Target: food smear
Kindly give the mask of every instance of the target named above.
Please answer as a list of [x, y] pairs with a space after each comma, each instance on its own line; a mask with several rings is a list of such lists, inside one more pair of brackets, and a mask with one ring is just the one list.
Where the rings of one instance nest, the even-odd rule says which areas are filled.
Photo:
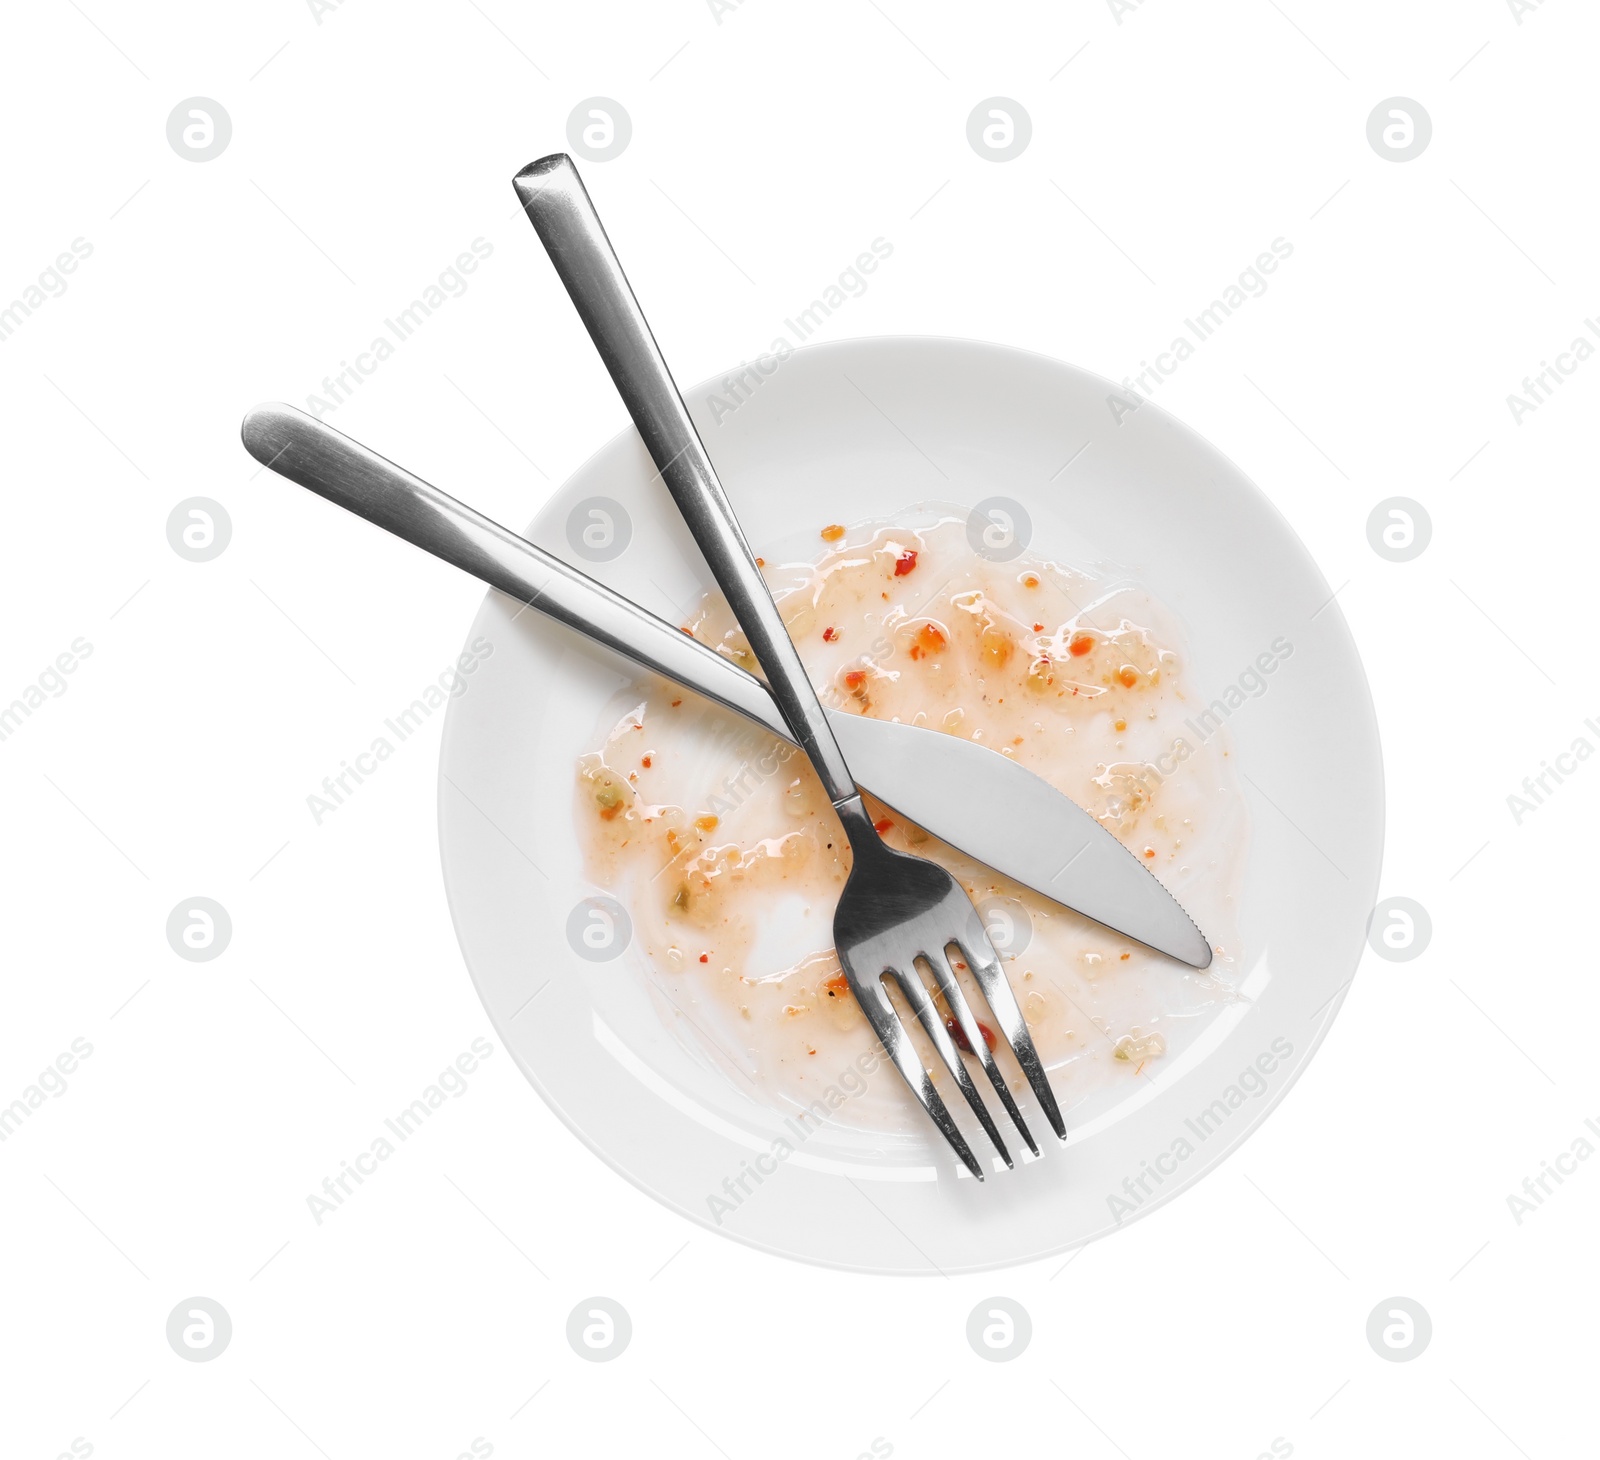
[[[885, 523], [819, 525], [812, 560], [762, 565], [786, 624], [825, 704], [848, 713], [899, 721], [971, 740], [1022, 764], [1094, 815], [1175, 894], [1212, 940], [1215, 960], [1203, 974], [1158, 955], [960, 854], [869, 796], [866, 804], [887, 843], [945, 865], [979, 905], [1070, 1126], [1113, 1111], [1241, 995], [1236, 903], [1246, 849], [1246, 820], [1229, 739], [1186, 682], [1180, 630], [1171, 613], [1134, 585], [1025, 554], [1000, 563], [976, 551], [953, 508], [913, 529]], [[878, 1047], [831, 949], [832, 911], [849, 870], [851, 850], [816, 778], [800, 751], [678, 687], [655, 680], [621, 695], [577, 765], [573, 808], [587, 878], [627, 905], [646, 973], [662, 994], [662, 1014], [784, 1111], [807, 1108]], [[827, 1118], [884, 1133], [915, 1129], [926, 1118], [887, 1064]], [[682, 628], [746, 669], [758, 671], [751, 650], [720, 597], [708, 597]], [[961, 1100], [898, 992], [891, 990], [947, 1101]], [[988, 1042], [997, 1024], [963, 963], [956, 972]], [[1026, 1109], [1026, 1082], [1001, 1041], [995, 1056]], [[618, 960], [615, 977], [639, 977], [637, 962]], [[959, 802], [969, 789], [955, 784], [937, 790]]]

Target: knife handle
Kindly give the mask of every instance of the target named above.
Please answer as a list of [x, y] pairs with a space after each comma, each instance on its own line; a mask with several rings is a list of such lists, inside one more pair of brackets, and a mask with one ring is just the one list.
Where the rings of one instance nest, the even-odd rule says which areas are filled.
[[663, 478], [746, 636], [786, 722], [815, 767], [835, 808], [854, 800], [858, 793], [821, 703], [753, 556], [714, 468], [577, 171], [566, 154], [555, 154], [528, 165], [513, 180], [517, 193]]
[[287, 404], [266, 404], [245, 416], [241, 435], [248, 452], [277, 473], [466, 572], [647, 669], [680, 683], [756, 722], [791, 743], [796, 743], [763, 683], [704, 644], [341, 433]]

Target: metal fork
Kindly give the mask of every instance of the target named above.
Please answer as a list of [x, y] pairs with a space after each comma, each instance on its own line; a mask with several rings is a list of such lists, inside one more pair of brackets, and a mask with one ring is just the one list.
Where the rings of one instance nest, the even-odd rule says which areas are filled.
[[[701, 440], [573, 163], [562, 153], [533, 162], [514, 178], [514, 187], [671, 493], [765, 672], [774, 699], [823, 783], [852, 847], [852, 868], [834, 914], [834, 945], [855, 998], [902, 1076], [969, 1172], [981, 1182], [984, 1170], [943, 1101], [888, 993], [888, 980], [898, 988], [1006, 1166], [1014, 1164], [956, 1044], [968, 1050], [992, 1085], [1007, 1115], [1035, 1156], [1039, 1152], [957, 979], [948, 950], [954, 946], [972, 971], [1010, 1049], [1058, 1137], [1065, 1138], [1064, 1123], [1025, 1021], [975, 908], [952, 875], [932, 862], [890, 849], [875, 830], [813, 688]], [[928, 965], [952, 1017], [949, 1028], [916, 966]]]

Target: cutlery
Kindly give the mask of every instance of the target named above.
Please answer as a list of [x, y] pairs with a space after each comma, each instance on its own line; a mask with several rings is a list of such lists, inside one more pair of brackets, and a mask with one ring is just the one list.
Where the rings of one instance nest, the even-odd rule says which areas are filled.
[[[1203, 969], [1211, 950], [1181, 906], [1138, 858], [1084, 810], [1024, 767], [986, 747], [933, 730], [829, 709], [828, 720], [861, 785], [910, 821], [1017, 882], [1178, 960]], [[338, 431], [289, 405], [268, 403], [247, 414], [241, 431], [246, 450], [275, 472], [490, 585], [644, 668], [683, 685], [794, 744], [794, 739], [763, 683], [706, 645]], [[959, 802], [946, 793], [952, 785], [965, 789]]]
[[[956, 1033], [991, 1084], [1010, 1121], [1036, 1157], [1039, 1151], [954, 974], [954, 966], [964, 959], [1054, 1132], [1064, 1141], [1065, 1126], [1038, 1052], [980, 917], [966, 893], [944, 867], [886, 846], [872, 823], [822, 705], [758, 567], [715, 470], [572, 161], [559, 153], [530, 164], [515, 177], [514, 187], [682, 515], [766, 675], [769, 691], [818, 775], [851, 844], [852, 866], [834, 911], [834, 947], [857, 1002], [908, 1086], [968, 1171], [981, 1182], [984, 1171], [940, 1095], [890, 996], [890, 981], [920, 1022], [942, 1063], [1008, 1169], [1015, 1164], [953, 1038]], [[920, 973], [929, 970], [953, 1018], [949, 1030]]]

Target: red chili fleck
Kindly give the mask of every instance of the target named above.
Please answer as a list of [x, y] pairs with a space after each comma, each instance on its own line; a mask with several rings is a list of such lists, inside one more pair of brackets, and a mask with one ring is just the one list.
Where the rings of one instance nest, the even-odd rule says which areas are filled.
[[853, 691], [859, 691], [865, 685], [866, 673], [862, 670], [852, 670], [845, 673], [844, 680], [846, 687]]
[[[952, 1015], [946, 1018], [946, 1028], [959, 1048], [968, 1053], [975, 1053], [963, 1029]], [[989, 1049], [994, 1049], [997, 1042], [996, 1034], [982, 1021], [978, 1021], [979, 1031]]]
[[1044, 628], [1044, 624], [1035, 622], [1033, 625], [1033, 632], [1043, 632]]
[[918, 553], [914, 550], [904, 550], [895, 561], [894, 572], [895, 576], [905, 576], [915, 569], [917, 563]]
[[822, 636], [824, 642], [833, 642], [837, 637], [837, 630], [831, 626], [824, 629]]
[[644, 768], [652, 768], [653, 760], [651, 755], [646, 755], [642, 758], [641, 763]]
[[1154, 859], [1156, 855], [1156, 850], [1152, 847], [1147, 847], [1144, 851], [1144, 856], [1148, 859]]
[[681, 706], [682, 702], [681, 698], [675, 699], [671, 702], [671, 707], [675, 708]]
[[892, 828], [894, 824], [892, 819], [885, 817], [874, 822], [874, 829], [880, 836], [884, 834]]
[[704, 953], [699, 956], [699, 962], [703, 964], [708, 963], [709, 959], [709, 955]]
[[1092, 635], [1084, 633], [1078, 633], [1073, 636], [1069, 643], [1069, 652], [1075, 657], [1083, 657], [1092, 651], [1095, 646], [1095, 641]]

